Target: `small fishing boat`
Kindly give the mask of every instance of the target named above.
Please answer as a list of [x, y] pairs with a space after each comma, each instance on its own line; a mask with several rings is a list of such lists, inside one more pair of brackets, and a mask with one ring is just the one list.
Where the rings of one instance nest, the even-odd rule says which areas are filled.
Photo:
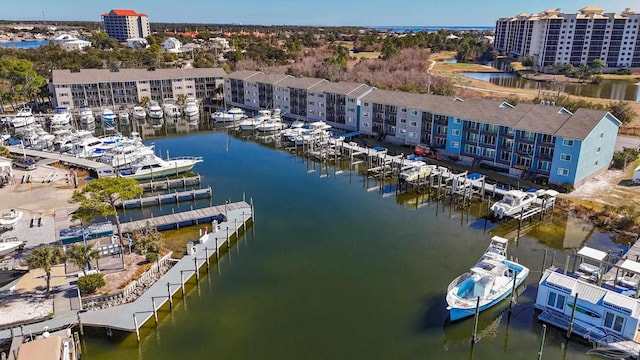
[[491, 240], [490, 245], [477, 263], [467, 272], [453, 280], [448, 287], [446, 298], [451, 322], [475, 315], [476, 306], [480, 312], [497, 304], [511, 294], [525, 280], [529, 273], [529, 269], [518, 263], [507, 259], [507, 252], [508, 240], [495, 235]]

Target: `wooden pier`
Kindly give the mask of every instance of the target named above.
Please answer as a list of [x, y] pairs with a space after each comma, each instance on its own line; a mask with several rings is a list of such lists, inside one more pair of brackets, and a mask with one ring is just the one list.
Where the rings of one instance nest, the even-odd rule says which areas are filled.
[[219, 223], [209, 232], [205, 234], [187, 250], [187, 254], [179, 261], [141, 296], [133, 302], [124, 305], [82, 313], [79, 316], [84, 326], [107, 328], [137, 333], [142, 326], [151, 319], [157, 320], [157, 309], [161, 307], [168, 302], [172, 306], [172, 299], [176, 293], [180, 291], [184, 294], [184, 284], [194, 277], [198, 280], [202, 267], [209, 268], [211, 259], [218, 259], [220, 250], [224, 246], [229, 247], [232, 236], [237, 239], [241, 230], [245, 233], [248, 220], [253, 221], [253, 209], [251, 205], [245, 202], [237, 202], [221, 206], [213, 207], [219, 211], [226, 211], [226, 221]]
[[[121, 228], [123, 232], [133, 232], [145, 228], [148, 224], [152, 227], [158, 230], [179, 229], [183, 227], [201, 224], [211, 223], [215, 219], [219, 219], [221, 214], [226, 216], [231, 211], [246, 208], [247, 202], [236, 202], [227, 204], [182, 212], [175, 213], [167, 215], [157, 216], [146, 219], [122, 223]], [[114, 224], [114, 233], [118, 232]]]
[[178, 203], [181, 201], [192, 201], [204, 198], [210, 198], [212, 195], [211, 187], [200, 189], [194, 189], [180, 192], [176, 191], [171, 193], [160, 194], [151, 196], [143, 196], [133, 199], [122, 201], [116, 204], [117, 207], [124, 208], [134, 208], [139, 207], [159, 205], [167, 203]]
[[201, 182], [201, 175], [195, 175], [197, 176], [175, 178], [171, 179], [167, 178], [163, 180], [152, 180], [148, 182], [140, 183], [140, 187], [146, 192], [151, 191], [163, 190], [167, 190], [181, 187], [185, 188], [188, 186], [199, 185]]
[[54, 162], [60, 162], [65, 165], [70, 165], [76, 167], [90, 170], [96, 173], [98, 178], [105, 177], [114, 176], [115, 174], [113, 167], [107, 164], [83, 158], [71, 156], [60, 153], [41, 151], [31, 149], [27, 149], [20, 146], [15, 145], [6, 147], [13, 154], [26, 156], [36, 158], [42, 158], [41, 162], [44, 164], [50, 164]]
[[229, 248], [233, 239], [238, 239], [241, 233], [246, 233], [248, 223], [254, 221], [254, 214], [253, 205], [242, 201], [210, 208], [220, 212], [226, 211], [226, 221], [209, 223], [211, 230], [200, 237], [195, 243], [191, 243], [186, 255], [181, 259], [138, 298], [132, 302], [125, 304], [93, 311], [79, 312], [73, 315], [61, 316], [45, 321], [22, 326], [18, 328], [0, 330], [0, 339], [7, 339], [31, 333], [38, 334], [47, 328], [51, 330], [66, 328], [72, 326], [79, 325], [81, 334], [84, 326], [103, 328], [109, 333], [113, 329], [130, 332], [135, 332], [140, 341], [139, 329], [152, 319], [157, 323], [158, 309], [167, 303], [172, 307], [174, 297], [180, 291], [184, 297], [185, 284], [195, 277], [197, 282], [202, 268], [209, 269], [211, 261], [219, 259], [223, 247]]

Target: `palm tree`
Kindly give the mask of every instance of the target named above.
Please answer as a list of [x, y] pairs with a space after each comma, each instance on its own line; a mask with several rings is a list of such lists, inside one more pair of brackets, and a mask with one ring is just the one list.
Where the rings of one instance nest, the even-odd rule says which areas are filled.
[[149, 104], [149, 103], [151, 100], [151, 98], [147, 96], [140, 98], [140, 106], [144, 107]]
[[91, 261], [99, 258], [99, 251], [93, 248], [93, 245], [89, 244], [73, 244], [67, 252], [67, 260], [71, 263], [77, 266], [82, 269], [84, 275], [86, 275], [86, 271]]
[[46, 245], [32, 251], [27, 260], [29, 269], [33, 269], [40, 268], [44, 270], [46, 274], [46, 295], [49, 296], [50, 288], [50, 279], [51, 271], [53, 266], [62, 262], [64, 258], [64, 254], [60, 248]]

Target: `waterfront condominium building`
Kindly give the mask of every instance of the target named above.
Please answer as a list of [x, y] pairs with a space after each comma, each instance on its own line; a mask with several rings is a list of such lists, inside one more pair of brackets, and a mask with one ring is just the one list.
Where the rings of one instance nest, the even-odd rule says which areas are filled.
[[213, 98], [220, 92], [226, 74], [222, 68], [191, 68], [189, 69], [158, 69], [151, 71], [144, 69], [121, 69], [117, 71], [112, 71], [105, 69], [84, 69], [78, 72], [72, 72], [68, 70], [52, 70], [52, 78], [49, 85], [55, 106], [65, 106], [72, 109], [84, 104], [93, 107], [114, 107], [129, 106], [137, 104], [145, 97], [160, 102], [166, 99], [177, 100], [180, 95], [202, 99]]
[[500, 52], [513, 58], [532, 57], [536, 69], [542, 71], [550, 71], [552, 65], [570, 64], [577, 66], [590, 63], [595, 59], [603, 60], [607, 71], [625, 67], [640, 67], [640, 14], [630, 9], [626, 9], [621, 13], [604, 13], [603, 9], [596, 7], [584, 7], [575, 14], [561, 14], [560, 9], [548, 10], [535, 14], [519, 14], [513, 17], [498, 19], [496, 23], [494, 48]]
[[606, 111], [579, 109], [574, 113], [549, 103], [512, 105], [498, 100], [470, 99], [382, 90], [363, 84], [330, 81], [314, 78], [298, 78], [282, 74], [267, 74], [257, 71], [237, 71], [227, 76], [224, 85], [226, 106], [235, 106], [250, 110], [266, 108], [280, 108], [287, 119], [313, 121], [322, 120], [336, 128], [346, 131], [358, 131], [363, 135], [406, 146], [424, 145], [436, 149], [440, 155], [451, 157], [469, 165], [500, 169], [513, 176], [529, 180], [543, 179], [555, 184], [579, 185], [607, 169], [612, 159], [620, 121]]
[[109, 36], [116, 39], [121, 42], [125, 42], [129, 39], [134, 38], [147, 38], [150, 34], [150, 27], [148, 17], [146, 14], [138, 13], [134, 10], [114, 9], [106, 13], [101, 14], [104, 30]]
[[336, 128], [352, 131], [358, 130], [358, 119], [359, 99], [365, 94], [371, 91], [373, 87], [363, 84], [344, 82], [331, 82], [323, 79], [303, 77], [295, 77], [284, 74], [267, 74], [262, 72], [245, 70], [229, 74], [224, 85], [225, 101], [228, 106], [237, 106], [249, 110], [270, 109], [277, 108], [282, 111], [283, 117], [292, 120], [324, 121]]

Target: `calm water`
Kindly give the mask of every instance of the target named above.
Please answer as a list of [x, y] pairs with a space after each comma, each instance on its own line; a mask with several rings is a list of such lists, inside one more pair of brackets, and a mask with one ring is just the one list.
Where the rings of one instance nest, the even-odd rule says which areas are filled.
[[625, 100], [640, 101], [640, 87], [637, 80], [615, 80], [603, 79], [600, 84], [576, 84], [564, 83], [552, 84], [534, 81], [522, 78], [510, 73], [495, 72], [493, 73], [487, 72], [483, 73], [479, 72], [461, 72], [460, 75], [479, 80], [490, 82], [500, 86], [527, 89], [540, 89], [544, 91], [554, 92], [559, 91], [574, 95], [619, 100]]
[[[243, 192], [255, 202], [256, 221], [254, 228], [222, 259], [218, 271], [214, 266], [209, 276], [201, 277], [200, 286], [192, 288], [185, 302], [178, 302], [172, 313], [164, 308], [158, 330], [152, 323], [142, 333], [142, 344], [138, 346], [134, 335], [119, 335], [108, 339], [101, 330], [85, 341], [85, 359], [202, 359], [215, 357], [225, 359], [462, 359], [531, 359], [536, 357], [541, 329], [535, 318], [532, 305], [544, 251], [548, 246], [562, 248], [579, 246], [586, 241], [601, 249], [615, 248], [608, 237], [566, 216], [555, 215], [550, 221], [532, 228], [529, 234], [510, 244], [509, 253], [531, 268], [528, 286], [511, 312], [505, 303], [481, 315], [479, 328], [482, 339], [473, 347], [468, 344], [473, 324], [472, 319], [449, 325], [444, 297], [448, 283], [473, 264], [488, 245], [491, 234], [483, 232], [484, 221], [475, 214], [485, 212], [478, 205], [459, 211], [417, 195], [383, 196], [378, 191], [365, 191], [371, 184], [355, 173], [335, 174], [334, 169], [308, 162], [287, 152], [218, 132], [200, 132], [154, 140], [157, 148], [170, 151], [171, 155], [203, 155], [206, 161], [195, 168], [213, 188], [213, 203], [241, 200]], [[572, 340], [566, 347], [563, 332], [549, 329], [544, 354], [546, 359], [587, 359], [585, 345]], [[514, 239], [518, 234], [513, 224], [488, 225], [492, 232]], [[557, 250], [557, 265], [563, 264], [565, 251]], [[138, 218], [141, 212], [129, 211], [124, 217]], [[170, 206], [143, 211], [170, 212]]]

